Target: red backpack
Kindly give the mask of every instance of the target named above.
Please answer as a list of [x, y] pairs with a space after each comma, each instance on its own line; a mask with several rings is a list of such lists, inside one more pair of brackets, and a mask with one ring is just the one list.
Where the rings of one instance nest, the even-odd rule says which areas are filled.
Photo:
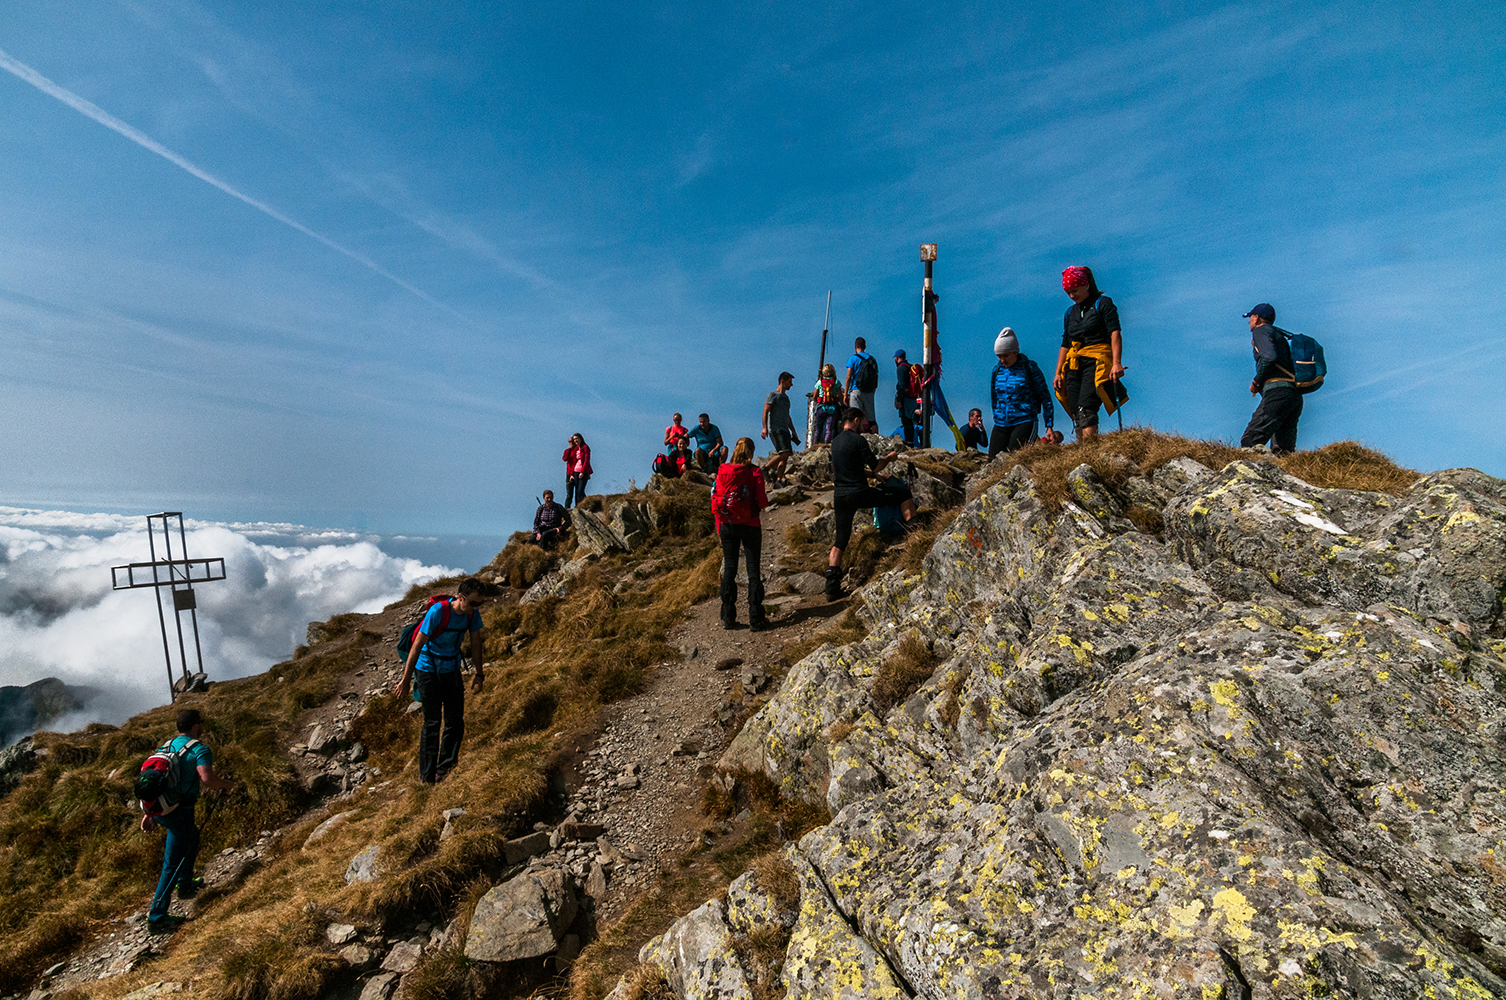
[[731, 466], [732, 474], [725, 477], [719, 475], [712, 497], [712, 510], [720, 522], [734, 524], [753, 524], [758, 512], [754, 487], [754, 469], [750, 466]]
[[454, 595], [438, 594], [428, 598], [418, 620], [401, 630], [397, 644], [400, 659], [405, 663], [411, 649], [414, 637], [430, 609], [437, 603], [442, 604], [438, 633], [447, 629], [451, 614], [451, 602], [455, 599]]

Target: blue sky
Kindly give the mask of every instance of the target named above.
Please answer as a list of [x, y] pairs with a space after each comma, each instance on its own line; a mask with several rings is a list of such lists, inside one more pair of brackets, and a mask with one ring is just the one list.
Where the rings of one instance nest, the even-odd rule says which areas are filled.
[[1062, 266], [1089, 263], [1122, 312], [1131, 419], [1199, 436], [1237, 438], [1251, 409], [1245, 309], [1270, 300], [1282, 325], [1320, 338], [1333, 372], [1302, 418], [1303, 446], [1356, 437], [1421, 470], [1465, 464], [1506, 475], [1505, 404], [1492, 376], [1506, 356], [1498, 296], [1506, 266], [1506, 9], [1499, 4], [1373, 5], [1092, 6], [722, 5], [197, 4], [10, 0], [0, 17], [0, 415], [0, 504], [302, 523], [382, 532], [502, 532], [525, 525], [541, 488], [562, 489], [560, 451], [577, 429], [593, 444], [594, 490], [643, 483], [669, 412], [709, 410], [728, 437], [756, 434], [762, 400], [782, 368], [813, 376], [827, 289], [838, 362], [859, 334], [882, 356], [919, 346], [919, 243], [935, 242], [946, 387], [955, 409], [984, 403], [994, 334], [1013, 325], [1027, 353], [1050, 362], [1060, 335]]

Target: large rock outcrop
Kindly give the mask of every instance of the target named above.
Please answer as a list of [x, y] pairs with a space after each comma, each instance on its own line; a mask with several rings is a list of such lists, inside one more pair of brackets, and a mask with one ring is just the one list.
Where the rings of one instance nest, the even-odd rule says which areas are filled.
[[[781, 973], [790, 998], [843, 995], [832, 982], [861, 983], [875, 995], [942, 997], [1486, 997], [1506, 994], [1506, 616], [1506, 483], [1466, 469], [1424, 477], [1404, 497], [1314, 488], [1266, 462], [1235, 462], [1216, 474], [1185, 460], [1114, 494], [1081, 469], [1061, 510], [1047, 509], [1023, 468], [971, 502], [938, 541], [918, 576], [883, 578], [865, 592], [869, 639], [809, 655], [730, 746], [722, 766], [765, 771], [789, 794], [829, 805], [835, 818], [788, 849], [802, 900]], [[921, 642], [939, 666], [912, 694], [878, 696], [887, 663]], [[728, 934], [759, 934], [759, 918], [727, 915]], [[840, 947], [814, 948], [823, 919]], [[661, 962], [663, 943], [652, 943], [642, 959]], [[1161, 534], [1141, 532], [1149, 511]]]

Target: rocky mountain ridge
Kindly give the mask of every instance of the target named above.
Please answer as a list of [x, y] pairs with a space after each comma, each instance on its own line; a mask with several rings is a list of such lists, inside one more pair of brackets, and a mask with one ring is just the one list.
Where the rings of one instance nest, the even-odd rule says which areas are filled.
[[[1506, 771], [1500, 756], [1506, 737], [1506, 483], [1467, 469], [1424, 476], [1402, 496], [1314, 487], [1266, 461], [1235, 461], [1217, 473], [1185, 458], [1110, 488], [1089, 465], [1074, 469], [1061, 507], [1043, 502], [1035, 477], [1020, 467], [968, 504], [938, 540], [919, 574], [890, 573], [863, 594], [870, 636], [854, 645], [822, 647], [794, 667], [771, 702], [746, 724], [719, 763], [726, 774], [766, 774], [791, 795], [828, 805], [835, 819], [786, 848], [785, 891], [765, 865], [649, 943], [613, 997], [791, 997], [1485, 997], [1506, 994]], [[1158, 511], [1159, 536], [1128, 520], [1131, 507]], [[894, 678], [908, 669], [913, 681], [895, 698]]]

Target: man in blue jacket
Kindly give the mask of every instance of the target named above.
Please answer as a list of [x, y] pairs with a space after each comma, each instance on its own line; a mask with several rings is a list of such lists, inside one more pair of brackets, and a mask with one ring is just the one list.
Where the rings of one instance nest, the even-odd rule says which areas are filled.
[[461, 582], [453, 602], [438, 601], [430, 606], [414, 637], [404, 669], [394, 693], [406, 701], [411, 678], [423, 711], [419, 753], [419, 778], [430, 785], [443, 779], [458, 761], [458, 750], [463, 737], [464, 685], [460, 667], [462, 638], [469, 635], [471, 659], [475, 669], [471, 689], [478, 693], [483, 687], [483, 649], [481, 635], [482, 584], [473, 577]]
[[995, 351], [998, 361], [991, 378], [991, 400], [995, 425], [989, 443], [989, 458], [1024, 447], [1035, 439], [1036, 420], [1039, 413], [1044, 413], [1044, 421], [1048, 434], [1052, 434], [1054, 421], [1054, 404], [1050, 388], [1037, 364], [1020, 352], [1017, 336], [1011, 328], [1005, 327], [996, 340]]
[[1302, 396], [1297, 389], [1292, 356], [1285, 332], [1274, 325], [1275, 311], [1269, 303], [1260, 303], [1244, 314], [1249, 326], [1255, 363], [1255, 376], [1250, 385], [1251, 395], [1261, 395], [1261, 401], [1253, 414], [1241, 439], [1241, 448], [1270, 443], [1273, 454], [1282, 455], [1296, 451], [1297, 427], [1303, 406]]

